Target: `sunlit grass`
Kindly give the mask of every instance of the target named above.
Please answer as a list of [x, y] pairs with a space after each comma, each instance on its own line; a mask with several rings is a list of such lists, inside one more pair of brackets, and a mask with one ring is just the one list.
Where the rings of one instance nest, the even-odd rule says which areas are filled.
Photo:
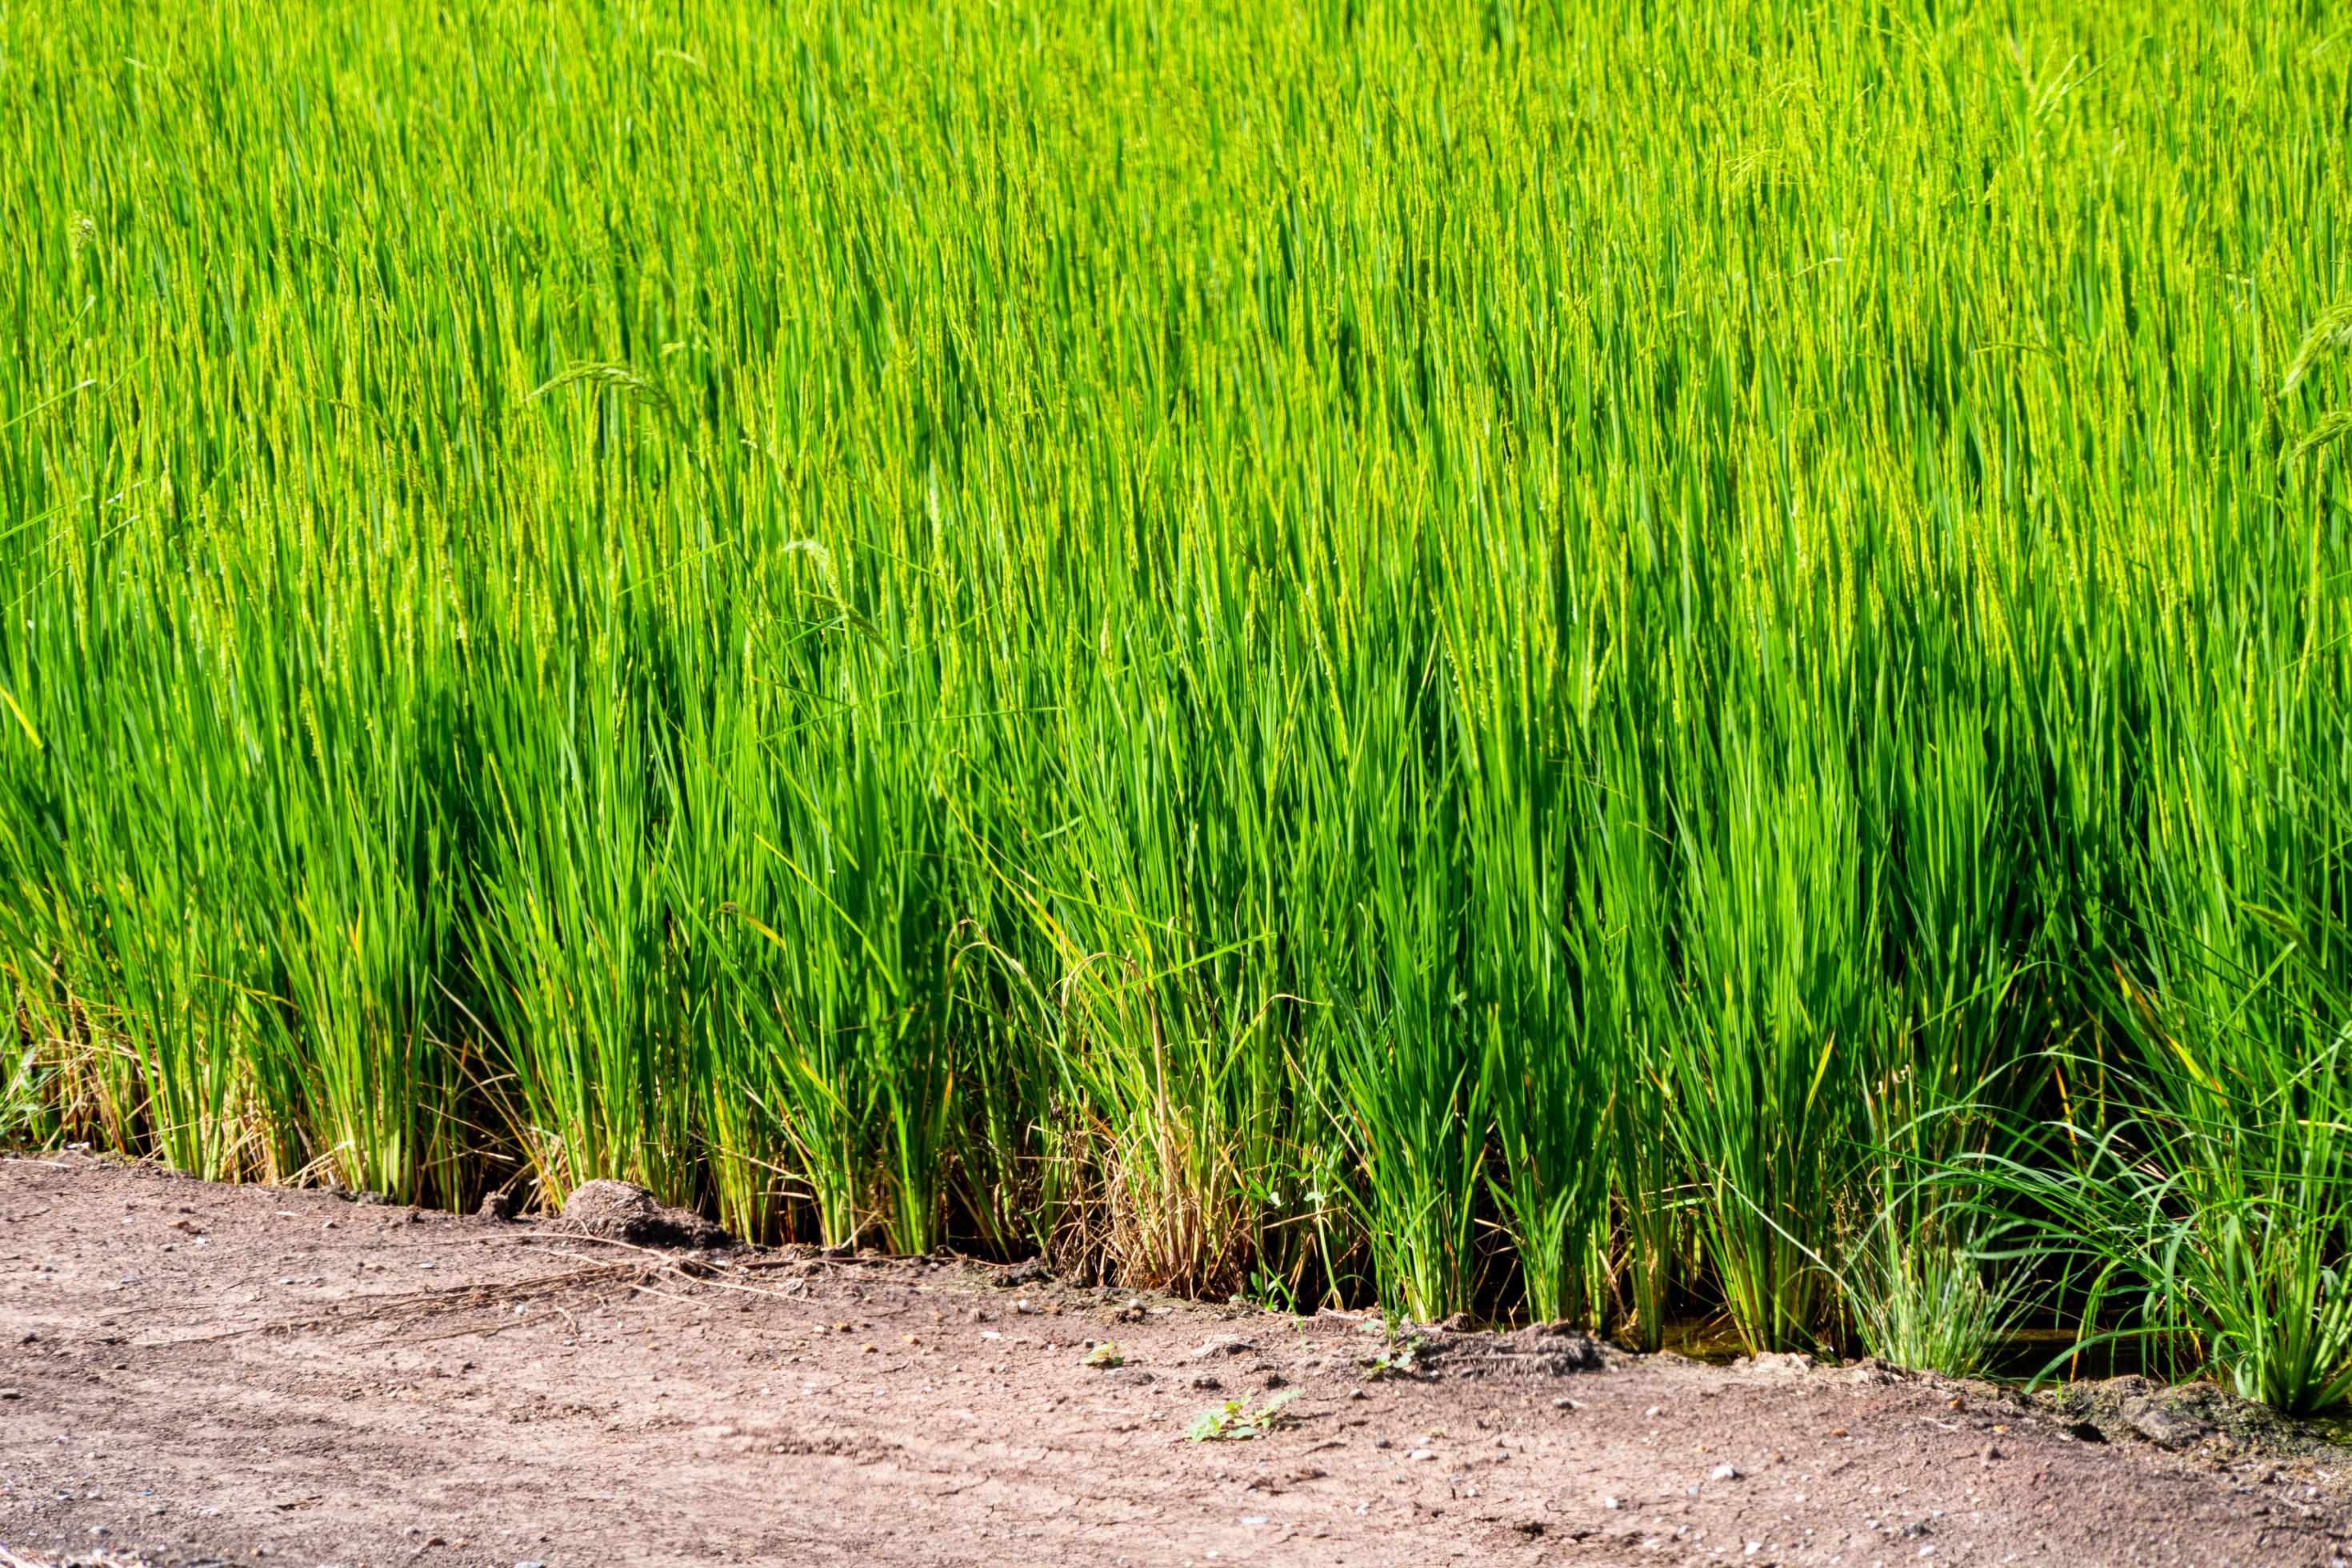
[[2225, 1279], [2268, 1281], [2234, 1307], [2113, 1226], [2093, 1237], [2115, 1302], [2143, 1286], [2250, 1392], [2294, 1406], [2341, 1389], [2343, 863], [2352, 821], [2340, 298], [2348, 51], [2286, 7], [1730, 4], [1694, 8], [1293, 6], [369, 6], [312, 1], [189, 11], [72, 4], [0, 15], [0, 956], [14, 1005], [0, 1128], [141, 1152], [207, 1175], [341, 1182], [444, 1205], [625, 1176], [762, 1237], [998, 1249], [1194, 1292], [1580, 1319], [1651, 1345], [1692, 1299], [1725, 1309], [1750, 1349], [1815, 1349], [1860, 1321], [1839, 1280], [1905, 1281], [1900, 1332], [1928, 1359], [1976, 1359], [2000, 1307], [1952, 1249], [1905, 1253], [1889, 1172], [1973, 1172], [1952, 1203], [2097, 1216], [2151, 1199]]

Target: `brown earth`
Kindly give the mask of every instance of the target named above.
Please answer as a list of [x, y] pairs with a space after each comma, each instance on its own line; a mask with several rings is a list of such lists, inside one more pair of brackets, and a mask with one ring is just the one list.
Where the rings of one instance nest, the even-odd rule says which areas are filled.
[[[595, 1565], [613, 1563], [1811, 1563], [2325, 1564], [2339, 1560], [2352, 1505], [2331, 1450], [2284, 1458], [2158, 1426], [2180, 1450], [2084, 1426], [1998, 1392], [1857, 1368], [1709, 1367], [1675, 1357], [1590, 1356], [1581, 1341], [1463, 1334], [1433, 1333], [1407, 1367], [1367, 1380], [1380, 1326], [1329, 1313], [1309, 1321], [1058, 1286], [1024, 1270], [784, 1252], [664, 1253], [533, 1225], [438, 1216], [303, 1191], [224, 1187], [75, 1155], [0, 1161], [0, 1563]], [[1187, 1425], [1231, 1398], [1247, 1414], [1291, 1394], [1272, 1429], [1249, 1440], [1187, 1441]], [[1125, 1365], [1087, 1366], [1088, 1344], [1107, 1339]]]

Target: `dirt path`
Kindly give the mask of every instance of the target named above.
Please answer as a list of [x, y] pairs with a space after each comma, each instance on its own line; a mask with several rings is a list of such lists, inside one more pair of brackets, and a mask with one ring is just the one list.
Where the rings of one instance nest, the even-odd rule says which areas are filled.
[[[697, 1279], [633, 1249], [291, 1191], [221, 1187], [74, 1157], [0, 1161], [0, 1543], [27, 1562], [589, 1565], [625, 1563], [1781, 1563], [2330, 1564], [2352, 1514], [2330, 1468], [2074, 1440], [2056, 1421], [1979, 1391], [1841, 1370], [1720, 1370], [1661, 1356], [1576, 1373], [1476, 1375], [1457, 1352], [1487, 1342], [1449, 1337], [1455, 1369], [1368, 1383], [1360, 1366], [1380, 1337], [1336, 1315], [1304, 1321], [1072, 1289], [956, 1264], [743, 1254]], [[1292, 1418], [1255, 1441], [1185, 1442], [1188, 1423], [1231, 1398], [1254, 1410], [1282, 1393]], [[1089, 1342], [1114, 1339], [1127, 1366], [1083, 1365]]]

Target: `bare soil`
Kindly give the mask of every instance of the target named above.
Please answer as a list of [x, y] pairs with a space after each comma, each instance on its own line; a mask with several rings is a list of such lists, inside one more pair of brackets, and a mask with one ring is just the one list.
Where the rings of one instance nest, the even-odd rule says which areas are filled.
[[[2342, 1562], [2352, 1505], [2330, 1448], [2291, 1455], [2220, 1432], [2150, 1423], [2174, 1448], [1995, 1391], [1856, 1367], [1707, 1366], [1673, 1356], [1590, 1355], [1577, 1341], [1432, 1333], [1405, 1367], [1369, 1378], [1380, 1325], [1330, 1313], [1307, 1320], [1061, 1286], [1024, 1269], [784, 1251], [665, 1252], [537, 1224], [450, 1218], [307, 1191], [215, 1186], [114, 1163], [68, 1156], [0, 1161], [0, 1562], [183, 1564], [279, 1559], [305, 1564], [1067, 1563], [2049, 1563], [2273, 1567]], [[1245, 1416], [1290, 1395], [1263, 1435], [1196, 1443], [1187, 1426], [1233, 1400]]]

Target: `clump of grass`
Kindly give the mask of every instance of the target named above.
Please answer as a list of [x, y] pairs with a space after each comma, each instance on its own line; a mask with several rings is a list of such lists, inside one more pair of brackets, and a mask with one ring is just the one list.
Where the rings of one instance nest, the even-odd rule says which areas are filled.
[[1840, 1280], [1856, 1334], [1868, 1353], [1892, 1365], [1967, 1379], [1987, 1372], [2000, 1348], [2016, 1333], [2034, 1306], [2028, 1273], [2011, 1261], [1986, 1258], [1982, 1249], [1927, 1224], [1901, 1234], [1883, 1223], [1848, 1253], [1846, 1270]]

